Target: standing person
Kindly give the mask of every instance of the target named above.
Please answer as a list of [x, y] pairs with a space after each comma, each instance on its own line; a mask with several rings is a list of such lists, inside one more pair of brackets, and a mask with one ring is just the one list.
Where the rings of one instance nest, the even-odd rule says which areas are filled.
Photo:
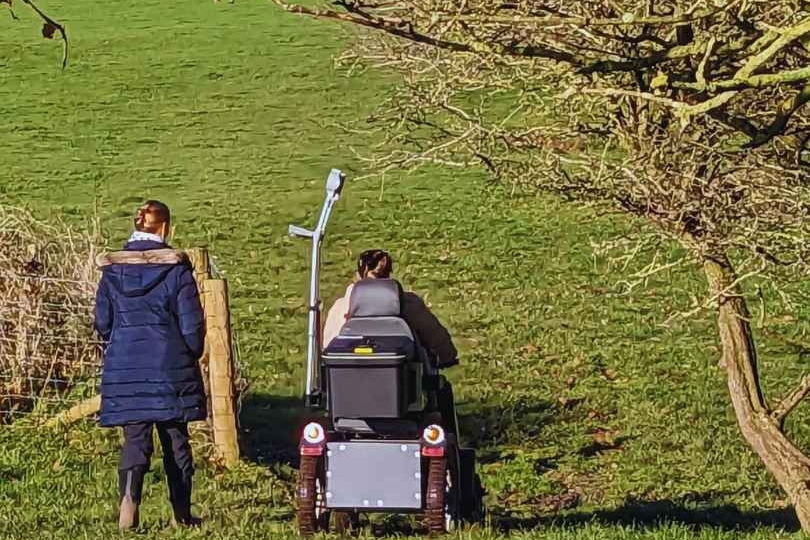
[[197, 525], [200, 521], [191, 515], [191, 499], [193, 468], [192, 454], [187, 423], [206, 419], [206, 398], [198, 362], [203, 352], [205, 325], [197, 287], [187, 257], [166, 244], [171, 228], [170, 208], [158, 201], [148, 201], [136, 211], [133, 234], [122, 251], [99, 255], [97, 262], [103, 273], [98, 289], [95, 308], [95, 328], [107, 345], [104, 355], [101, 391], [101, 425], [105, 427], [123, 426], [124, 439], [119, 470], [120, 509], [119, 529], [132, 529], [138, 526], [142, 488], [154, 448], [152, 434], [156, 426], [163, 452], [163, 460], [175, 522], [184, 525]]

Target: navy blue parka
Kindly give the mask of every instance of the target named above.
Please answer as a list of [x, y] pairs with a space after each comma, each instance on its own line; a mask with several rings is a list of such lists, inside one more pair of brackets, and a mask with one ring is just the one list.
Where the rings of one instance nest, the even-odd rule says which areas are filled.
[[137, 423], [188, 422], [206, 419], [206, 399], [198, 360], [203, 355], [205, 324], [197, 287], [188, 259], [182, 254], [157, 241], [135, 241], [127, 243], [123, 251], [101, 255], [98, 262], [103, 272], [97, 293], [95, 311], [95, 327], [100, 336], [107, 344], [104, 356], [101, 391], [101, 425], [109, 427]]

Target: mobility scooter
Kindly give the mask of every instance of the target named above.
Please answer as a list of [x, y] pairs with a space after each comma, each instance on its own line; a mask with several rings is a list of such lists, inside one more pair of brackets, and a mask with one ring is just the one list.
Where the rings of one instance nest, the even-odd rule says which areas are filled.
[[318, 420], [305, 425], [299, 442], [300, 464], [296, 495], [299, 533], [305, 537], [331, 528], [340, 533], [359, 522], [360, 513], [406, 513], [422, 515], [431, 535], [446, 532], [461, 522], [475, 522], [483, 519], [482, 489], [475, 468], [475, 450], [459, 447], [456, 414], [450, 385], [439, 373], [433, 356], [419, 344], [418, 338], [400, 315], [401, 287], [392, 279], [364, 279], [354, 284], [347, 320], [338, 336], [324, 350], [321, 343], [319, 283], [320, 249], [327, 222], [346, 180], [342, 172], [333, 168], [326, 182], [326, 198], [314, 231], [290, 225], [290, 235], [312, 240], [309, 306], [308, 347], [305, 399], [308, 408], [317, 412]]

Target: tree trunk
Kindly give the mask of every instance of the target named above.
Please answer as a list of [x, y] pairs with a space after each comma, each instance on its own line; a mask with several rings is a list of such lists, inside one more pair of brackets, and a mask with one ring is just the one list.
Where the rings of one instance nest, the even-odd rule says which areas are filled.
[[718, 326], [722, 347], [722, 360], [727, 373], [730, 397], [741, 432], [748, 443], [761, 459], [768, 470], [787, 494], [794, 507], [803, 530], [810, 534], [810, 461], [782, 432], [781, 422], [771, 416], [760, 389], [755, 346], [749, 321], [749, 313], [740, 287], [735, 285], [736, 275], [726, 255], [704, 260], [704, 268], [712, 293], [719, 298]]

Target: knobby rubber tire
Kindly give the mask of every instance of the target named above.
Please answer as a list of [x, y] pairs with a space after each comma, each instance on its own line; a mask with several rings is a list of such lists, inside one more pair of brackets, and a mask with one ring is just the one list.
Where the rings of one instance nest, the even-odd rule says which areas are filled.
[[433, 536], [446, 533], [445, 518], [445, 498], [447, 465], [447, 461], [445, 457], [439, 458], [430, 458], [428, 462], [428, 472], [425, 507], [425, 519], [429, 534]]
[[301, 456], [298, 478], [297, 499], [297, 516], [299, 532], [302, 537], [312, 537], [318, 529], [318, 521], [316, 517], [316, 484], [319, 461], [320, 458], [316, 456]]

